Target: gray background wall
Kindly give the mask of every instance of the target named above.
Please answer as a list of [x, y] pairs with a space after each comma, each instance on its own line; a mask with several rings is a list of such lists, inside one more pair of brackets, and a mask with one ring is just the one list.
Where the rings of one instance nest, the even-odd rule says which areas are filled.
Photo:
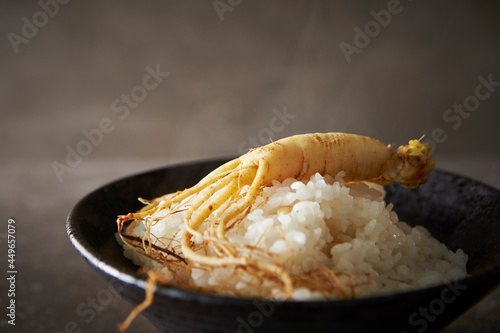
[[[285, 110], [296, 117], [280, 131], [273, 131], [274, 139], [294, 134], [318, 131], [343, 131], [368, 135], [389, 143], [399, 144], [426, 133], [430, 139], [434, 128], [442, 128], [447, 139], [436, 147], [435, 153], [500, 153], [498, 134], [500, 94], [499, 87], [458, 125], [457, 120], [446, 122], [443, 118], [445, 111], [474, 93], [480, 75], [500, 83], [499, 3], [495, 1], [401, 1], [389, 23], [378, 32], [374, 26], [370, 43], [347, 61], [340, 47], [342, 41], [355, 46], [355, 26], [365, 31], [365, 25], [375, 19], [370, 11], [388, 10], [388, 1], [355, 2], [349, 1], [244, 1], [219, 16], [213, 2], [128, 1], [74, 2], [59, 6], [57, 13], [44, 22], [42, 16], [32, 19], [43, 8], [36, 2], [2, 2], [0, 99], [2, 115], [0, 149], [4, 158], [36, 158], [49, 168], [52, 161], [64, 162], [67, 144], [74, 148], [85, 138], [81, 131], [97, 128], [101, 119], [109, 118], [115, 127], [85, 159], [132, 156], [190, 159], [206, 156], [238, 154], [238, 144], [247, 141], [249, 134], [267, 139], [273, 109]], [[171, 73], [122, 120], [112, 110], [111, 103], [142, 83], [147, 65]], [[23, 17], [41, 26], [35, 36], [17, 46], [18, 54], [7, 34], [12, 33], [22, 37]]]

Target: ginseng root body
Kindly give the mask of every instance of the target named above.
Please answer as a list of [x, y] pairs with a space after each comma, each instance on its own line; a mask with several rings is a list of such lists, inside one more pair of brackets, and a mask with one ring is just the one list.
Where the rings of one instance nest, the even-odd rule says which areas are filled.
[[[288, 137], [250, 151], [246, 154], [221, 166], [209, 174], [193, 187], [155, 199], [141, 211], [119, 217], [118, 222], [120, 234], [124, 223], [129, 220], [143, 218], [163, 209], [171, 209], [188, 198], [195, 197], [187, 210], [184, 221], [185, 229], [182, 236], [181, 247], [182, 254], [176, 253], [187, 263], [195, 264], [202, 267], [220, 267], [230, 265], [237, 267], [248, 267], [276, 277], [282, 281], [285, 291], [289, 293], [293, 290], [293, 282], [289, 273], [278, 265], [253, 258], [249, 253], [247, 245], [229, 243], [225, 235], [228, 230], [249, 211], [263, 187], [272, 185], [273, 180], [282, 181], [288, 178], [304, 180], [317, 173], [334, 176], [343, 170], [345, 174], [344, 181], [369, 181], [381, 184], [397, 182], [408, 188], [415, 188], [426, 182], [427, 175], [434, 166], [434, 159], [428, 155], [431, 146], [412, 139], [407, 146], [401, 146], [395, 151], [388, 146], [372, 138], [352, 134], [336, 133], [316, 133]], [[216, 255], [203, 254], [194, 249], [193, 236], [206, 241], [216, 248]], [[209, 235], [200, 233], [198, 228], [210, 217]], [[123, 239], [128, 243], [132, 240]]]

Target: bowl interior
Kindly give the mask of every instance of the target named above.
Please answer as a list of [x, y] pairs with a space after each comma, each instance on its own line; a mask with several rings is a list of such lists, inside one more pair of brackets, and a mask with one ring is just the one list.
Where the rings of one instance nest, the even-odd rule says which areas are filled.
[[[393, 203], [399, 218], [413, 225], [423, 225], [437, 238], [453, 250], [461, 248], [469, 255], [468, 270], [472, 276], [460, 282], [467, 286], [468, 297], [462, 296], [460, 301], [447, 306], [445, 314], [432, 322], [428, 322], [426, 327], [442, 328], [495, 287], [500, 282], [500, 191], [463, 177], [435, 169], [429, 176], [428, 183], [418, 189], [406, 190], [397, 185], [388, 185], [386, 201]], [[125, 297], [133, 303], [139, 302], [143, 296], [144, 277], [136, 273], [138, 267], [125, 258], [121, 246], [115, 241], [117, 215], [135, 211], [143, 206], [136, 198], [141, 197], [149, 199], [194, 185], [204, 176], [228, 159], [172, 166], [125, 178], [99, 188], [82, 199], [68, 215], [67, 230], [73, 244], [86, 260], [107, 279], [118, 279], [126, 286], [122, 288]], [[288, 331], [310, 331], [312, 327], [326, 332], [333, 327], [339, 328], [343, 325], [353, 331], [363, 330], [372, 326], [382, 319], [380, 310], [392, 311], [394, 317], [400, 310], [402, 318], [387, 326], [387, 330], [400, 330], [404, 325], [413, 327], [407, 317], [422, 304], [426, 304], [439, 296], [443, 286], [426, 288], [428, 295], [420, 291], [351, 301], [323, 302], [293, 302], [273, 303], [276, 315], [258, 327], [264, 331], [268, 325], [270, 331], [279, 331], [278, 327], [287, 327]], [[252, 301], [196, 293], [160, 285], [158, 289], [158, 299], [148, 312], [154, 324], [167, 332], [172, 327], [177, 327], [174, 331], [210, 331], [210, 325], [218, 325], [212, 332], [220, 331], [228, 316], [218, 318], [218, 312], [213, 313], [208, 310], [219, 304], [228, 313], [235, 311], [230, 323], [223, 329], [237, 329], [236, 315], [256, 309]], [[179, 303], [170, 312], [180, 311], [176, 314], [165, 315], [165, 308], [170, 306], [173, 299], [189, 303], [185, 311], [195, 311], [195, 307], [200, 306], [198, 310], [212, 313], [210, 319], [199, 317], [199, 327], [184, 327], [186, 321], [193, 323], [193, 315], [182, 313], [184, 304]], [[353, 317], [352, 311], [359, 313], [360, 309], [366, 309], [367, 317], [365, 321]], [[278, 315], [281, 308], [290, 313], [300, 309], [295, 316], [289, 317]], [[306, 318], [313, 321], [300, 330], [301, 324], [297, 321]], [[331, 324], [333, 311], [338, 314], [336, 324]], [[398, 305], [402, 302], [409, 303], [407, 307]], [[291, 329], [285, 321], [292, 323]], [[314, 314], [315, 318], [305, 316]], [[378, 309], [374, 311], [375, 303]]]
[[92, 264], [98, 261], [111, 266], [121, 272], [127, 273], [137, 277], [137, 266], [123, 256], [122, 248], [116, 241], [117, 226], [116, 221], [118, 215], [136, 211], [145, 205], [138, 201], [138, 197], [150, 199], [192, 186], [207, 174], [226, 160], [199, 162], [159, 169], [125, 178], [103, 186], [84, 197], [73, 209], [68, 215], [67, 230], [73, 244], [78, 243], [78, 250], [85, 249], [84, 258], [92, 260]]

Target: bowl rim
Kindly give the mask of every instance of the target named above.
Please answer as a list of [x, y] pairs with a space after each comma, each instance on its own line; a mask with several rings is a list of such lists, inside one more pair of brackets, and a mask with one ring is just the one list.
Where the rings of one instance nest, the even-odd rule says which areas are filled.
[[[453, 281], [430, 285], [404, 291], [371, 296], [366, 296], [350, 299], [316, 300], [292, 300], [264, 299], [244, 297], [237, 297], [226, 295], [208, 293], [162, 284], [156, 286], [155, 293], [170, 298], [186, 300], [194, 300], [201, 303], [219, 304], [217, 303], [247, 304], [251, 302], [271, 302], [275, 304], [285, 304], [295, 306], [315, 307], [320, 306], [353, 306], [361, 304], [388, 302], [392, 301], [396, 298], [410, 297], [414, 294], [433, 289], [440, 290], [447, 287], [449, 283], [461, 283], [468, 284], [487, 275], [495, 275], [499, 277], [498, 285], [500, 285], [500, 264], [478, 274], [471, 274], [465, 277]], [[92, 196], [108, 187], [115, 185], [120, 182], [126, 181], [158, 172], [164, 172], [171, 168], [202, 164], [225, 162], [232, 158], [217, 158], [191, 161], [172, 164], [135, 173], [112, 180], [89, 192], [77, 202], [67, 215], [66, 224], [66, 231], [71, 243], [83, 258], [95, 269], [102, 272], [115, 279], [127, 284], [133, 285], [145, 291], [146, 281], [145, 276], [130, 272], [108, 262], [105, 257], [96, 251], [92, 251], [93, 247], [82, 235], [75, 223], [76, 219], [74, 215], [78, 208], [86, 203]], [[500, 193], [500, 190], [489, 185], [463, 175], [436, 168], [432, 171], [471, 181], [489, 190]]]

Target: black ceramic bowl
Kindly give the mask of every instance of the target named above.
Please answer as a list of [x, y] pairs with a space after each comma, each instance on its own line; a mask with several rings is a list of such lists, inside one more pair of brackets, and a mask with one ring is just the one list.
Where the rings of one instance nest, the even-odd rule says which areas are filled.
[[[388, 186], [387, 200], [394, 203], [396, 211], [402, 219], [413, 225], [423, 225], [436, 237], [454, 251], [460, 247], [469, 255], [468, 270], [471, 276], [455, 282], [387, 296], [349, 300], [321, 302], [286, 302], [258, 301], [217, 296], [159, 285], [154, 298], [154, 303], [142, 314], [162, 331], [175, 333], [224, 332], [250, 333], [255, 332], [364, 332], [368, 331], [391, 332], [426, 332], [437, 331], [443, 328], [500, 284], [500, 191], [466, 178], [437, 170], [430, 173], [428, 184], [415, 190], [406, 190], [396, 186]], [[208, 161], [168, 167], [119, 180], [95, 190], [80, 201], [69, 214], [67, 221], [67, 231], [72, 243], [81, 254], [126, 300], [135, 305], [144, 300], [144, 277], [137, 274], [137, 267], [122, 256], [122, 249], [115, 239], [117, 215], [134, 211], [141, 207], [136, 197], [151, 198], [191, 186], [224, 161]]]

